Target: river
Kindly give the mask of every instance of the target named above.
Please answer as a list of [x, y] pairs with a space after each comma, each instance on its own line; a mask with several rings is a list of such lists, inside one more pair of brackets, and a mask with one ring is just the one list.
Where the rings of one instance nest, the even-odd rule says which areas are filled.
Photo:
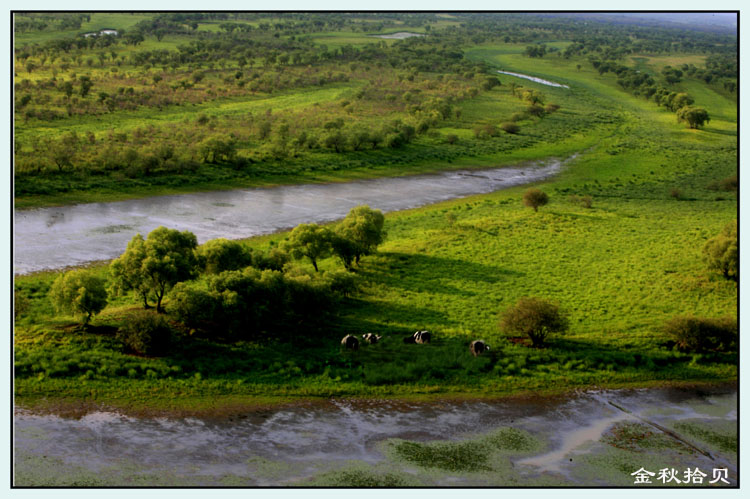
[[115, 258], [124, 252], [128, 242], [137, 232], [144, 235], [160, 226], [194, 232], [200, 243], [220, 237], [236, 239], [271, 233], [303, 223], [323, 223], [343, 218], [351, 208], [363, 204], [386, 212], [406, 209], [470, 195], [491, 192], [513, 186], [545, 179], [557, 173], [567, 160], [553, 159], [523, 166], [373, 179], [342, 183], [294, 185], [152, 197], [111, 203], [96, 203], [18, 211], [14, 215], [14, 273], [19, 274], [78, 265]]
[[535, 77], [519, 73], [504, 71], [496, 71], [499, 73], [525, 79], [549, 86], [563, 88], [568, 88], [570, 86]]
[[16, 409], [14, 438], [15, 485], [186, 486], [236, 485], [241, 486], [330, 485], [497, 486], [634, 486], [633, 473], [642, 468], [653, 473], [652, 484], [662, 485], [656, 475], [662, 469], [676, 469], [681, 486], [685, 470], [698, 468], [707, 475], [704, 485], [716, 478], [714, 470], [729, 483], [718, 481], [714, 485], [737, 485], [737, 391], [732, 388], [705, 390], [673, 388], [582, 392], [566, 397], [453, 402], [418, 404], [381, 400], [361, 401], [331, 400], [315, 405], [239, 414], [229, 419], [169, 418], [137, 418], [111, 412], [96, 412], [74, 419]]

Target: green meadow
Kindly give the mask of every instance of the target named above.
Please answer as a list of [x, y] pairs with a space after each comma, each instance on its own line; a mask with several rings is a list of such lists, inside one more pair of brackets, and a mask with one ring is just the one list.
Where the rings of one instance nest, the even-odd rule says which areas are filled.
[[[386, 241], [354, 270], [362, 289], [340, 302], [325, 324], [300, 324], [282, 337], [226, 343], [173, 323], [177, 340], [169, 355], [148, 358], [125, 352], [115, 333], [139, 303], [131, 296], [113, 298], [87, 329], [53, 309], [48, 296], [56, 271], [15, 277], [15, 292], [23, 307], [15, 322], [15, 391], [17, 403], [42, 408], [111, 407], [138, 412], [218, 412], [235, 407], [273, 405], [323, 397], [390, 397], [416, 399], [548, 394], [595, 387], [641, 387], [675, 384], [735, 382], [738, 375], [738, 353], [678, 351], [661, 329], [670, 318], [686, 315], [711, 318], [737, 317], [737, 284], [708, 269], [702, 255], [703, 245], [737, 217], [737, 193], [716, 189], [719, 182], [737, 174], [737, 107], [735, 97], [688, 76], [674, 86], [710, 111], [711, 121], [696, 130], [677, 122], [674, 113], [621, 89], [614, 74], [599, 75], [583, 57], [567, 59], [550, 54], [540, 59], [524, 56], [525, 44], [493, 42], [464, 47], [465, 59], [486, 65], [488, 74], [502, 68], [570, 85], [570, 89], [555, 88], [500, 74], [501, 86], [458, 100], [453, 113], [401, 148], [344, 151], [312, 150], [295, 157], [254, 162], [242, 169], [216, 163], [186, 174], [174, 173], [115, 184], [124, 177], [50, 176], [33, 180], [50, 192], [16, 196], [17, 208], [188, 191], [301, 182], [337, 181], [449, 169], [508, 165], [547, 158], [576, 156], [555, 179], [533, 185], [549, 194], [549, 203], [535, 212], [521, 203], [525, 186], [385, 215]], [[227, 97], [190, 105], [116, 112], [106, 116], [82, 114], [47, 123], [15, 123], [19, 137], [54, 136], [73, 130], [104, 135], [109, 128], [131, 131], [151, 122], [159, 133], [205, 114], [218, 128], [239, 125], [245, 113], [262, 114], [268, 109], [293, 123], [314, 107], [334, 116], [368, 80], [353, 78], [348, 81], [245, 98]], [[551, 336], [547, 348], [532, 348], [528, 339], [514, 336], [499, 326], [501, 313], [523, 296], [536, 296], [558, 303], [571, 324], [566, 334]], [[475, 129], [508, 121], [527, 107], [511, 90], [511, 84], [540, 92], [560, 109], [543, 117], [521, 116], [519, 133], [482, 137]], [[634, 57], [632, 62], [657, 72], [666, 64], [702, 63], [703, 53]], [[315, 33], [316, 44], [370, 44], [361, 32]], [[343, 335], [383, 334], [382, 342], [350, 352], [339, 347]], [[353, 113], [350, 119], [370, 127], [409, 113], [396, 108], [391, 115]], [[242, 241], [257, 251], [281, 246], [287, 232]], [[435, 338], [429, 345], [404, 344], [402, 338], [424, 328]], [[467, 344], [481, 338], [492, 347], [489, 353], [473, 358]], [[336, 258], [319, 261], [322, 273], [342, 269]], [[312, 265], [301, 259], [290, 265], [311, 273]], [[254, 138], [238, 154], [253, 158]], [[107, 266], [91, 265], [91, 271], [106, 278]], [[571, 42], [560, 40], [547, 45], [563, 51]], [[201, 24], [200, 30], [215, 30], [214, 24]], [[458, 23], [441, 19], [445, 29]], [[590, 196], [590, 208], [579, 201]], [[169, 293], [164, 304], [170, 314]]]

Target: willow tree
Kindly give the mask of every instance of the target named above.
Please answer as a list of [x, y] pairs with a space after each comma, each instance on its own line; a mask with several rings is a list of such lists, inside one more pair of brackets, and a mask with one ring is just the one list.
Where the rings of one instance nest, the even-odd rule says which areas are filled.
[[194, 278], [197, 273], [197, 262], [195, 251], [197, 244], [196, 236], [190, 232], [159, 227], [151, 232], [145, 240], [139, 233], [129, 242], [126, 251], [109, 265], [112, 279], [112, 288], [117, 294], [132, 290], [143, 300], [144, 308], [150, 308], [150, 301], [154, 301], [157, 311], [163, 311], [161, 304], [165, 293], [179, 282]]

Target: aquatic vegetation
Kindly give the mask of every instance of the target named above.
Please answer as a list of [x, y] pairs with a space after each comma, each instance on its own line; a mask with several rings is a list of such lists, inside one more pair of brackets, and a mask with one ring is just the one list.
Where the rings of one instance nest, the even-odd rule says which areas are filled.
[[738, 449], [738, 445], [737, 426], [731, 422], [714, 423], [710, 423], [698, 421], [681, 421], [674, 424], [675, 430], [682, 432], [688, 436], [709, 444], [724, 452], [733, 453], [737, 453]]
[[614, 447], [621, 449], [639, 453], [668, 449], [677, 451], [681, 453], [694, 453], [695, 451], [678, 440], [648, 425], [642, 423], [623, 422], [615, 424], [602, 438], [601, 441]]
[[492, 449], [485, 444], [473, 441], [459, 442], [420, 443], [407, 441], [398, 441], [391, 443], [392, 451], [396, 457], [425, 468], [437, 468], [449, 471], [487, 471], [492, 469], [488, 464]]

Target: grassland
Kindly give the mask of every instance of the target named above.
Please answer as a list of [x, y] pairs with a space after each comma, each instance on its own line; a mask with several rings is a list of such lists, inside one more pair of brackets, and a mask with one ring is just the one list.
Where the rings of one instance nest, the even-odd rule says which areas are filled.
[[[562, 109], [542, 119], [521, 121], [522, 134], [480, 140], [470, 130], [490, 120], [502, 121], [521, 106], [508, 88], [512, 77], [502, 77], [503, 86], [462, 102], [460, 115], [398, 151], [351, 152], [339, 157], [339, 170], [298, 171], [286, 178], [269, 174], [261, 178], [229, 176], [192, 183], [189, 189], [309, 180], [329, 181], [460, 166], [485, 166], [580, 152], [581, 156], [554, 180], [537, 185], [551, 195], [551, 202], [537, 213], [521, 206], [522, 187], [387, 215], [388, 241], [356, 271], [364, 282], [362, 293], [344, 303], [326, 328], [294, 331], [295, 340], [224, 344], [184, 332], [174, 353], [162, 358], [145, 358], [125, 354], [113, 334], [135, 304], [126, 298], [114, 299], [88, 332], [76, 328], [72, 318], [55, 315], [46, 297], [55, 273], [16, 277], [16, 293], [28, 300], [28, 310], [16, 320], [15, 399], [26, 406], [102, 405], [137, 411], [215, 411], [221, 408], [280, 403], [319, 397], [490, 397], [526, 393], [551, 393], [590, 387], [653, 386], [659, 384], [733, 382], [738, 376], [736, 353], [689, 354], [672, 349], [660, 326], [675, 315], [737, 316], [737, 285], [708, 271], [700, 256], [704, 242], [737, 216], [736, 195], [711, 189], [712, 184], [737, 173], [736, 107], [733, 100], [689, 78], [680, 84], [711, 112], [711, 124], [697, 131], [676, 122], [674, 114], [620, 90], [613, 75], [600, 76], [582, 61], [548, 57], [539, 61], [524, 57], [521, 44], [481, 45], [466, 51], [473, 60], [571, 85], [569, 91], [518, 80], [519, 84], [542, 91]], [[553, 339], [548, 349], [536, 349], [498, 329], [499, 313], [523, 295], [553, 299], [569, 314], [569, 334]], [[335, 101], [343, 90], [335, 85], [303, 94], [274, 95], [273, 109], [293, 108], [313, 95]], [[366, 332], [384, 334], [384, 341], [355, 352], [340, 352], [341, 336]], [[401, 338], [417, 329], [428, 329], [436, 336], [432, 345], [403, 345]], [[204, 110], [228, 116], [236, 109], [257, 104], [227, 100]], [[468, 351], [468, 342], [481, 337], [493, 347], [489, 355], [473, 358]], [[285, 233], [246, 241], [252, 247], [267, 248], [282, 241]], [[107, 185], [86, 191], [89, 200], [118, 194]], [[140, 185], [141, 196], [180, 187]], [[42, 198], [44, 203], [80, 199], [76, 193]], [[591, 209], [571, 201], [571, 195], [593, 197]], [[319, 265], [324, 272], [341, 266], [330, 258]], [[449, 146], [441, 138], [450, 133], [460, 140]], [[95, 127], [90, 118], [80, 117], [80, 127]], [[313, 160], [330, 162], [332, 155], [320, 155]], [[34, 206], [33, 195], [21, 205]], [[106, 276], [106, 266], [94, 270]]]

